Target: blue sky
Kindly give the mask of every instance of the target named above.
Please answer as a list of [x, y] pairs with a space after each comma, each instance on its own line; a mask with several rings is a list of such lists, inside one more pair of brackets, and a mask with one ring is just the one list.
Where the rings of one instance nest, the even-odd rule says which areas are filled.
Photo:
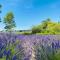
[[[16, 29], [28, 29], [37, 24], [41, 23], [41, 21], [46, 20], [44, 19], [50, 18], [54, 21], [56, 21], [60, 20], [60, 0], [0, 0], [0, 5], [1, 3], [3, 7], [2, 8], [2, 14], [0, 14], [2, 17], [3, 18], [6, 14], [7, 12], [12, 11], [13, 12], [15, 17], [16, 25], [17, 26]], [[0, 28], [3, 29], [4, 25], [3, 23], [0, 23]], [[2, 20], [3, 20], [3, 19], [2, 18]]]

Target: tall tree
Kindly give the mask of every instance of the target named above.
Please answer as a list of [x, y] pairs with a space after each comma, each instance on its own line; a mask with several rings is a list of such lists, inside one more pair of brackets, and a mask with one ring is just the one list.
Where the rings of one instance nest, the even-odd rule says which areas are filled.
[[13, 12], [8, 12], [4, 18], [4, 22], [5, 26], [4, 29], [5, 27], [6, 31], [12, 31], [15, 26], [16, 28], [15, 19], [14, 21], [14, 16]]

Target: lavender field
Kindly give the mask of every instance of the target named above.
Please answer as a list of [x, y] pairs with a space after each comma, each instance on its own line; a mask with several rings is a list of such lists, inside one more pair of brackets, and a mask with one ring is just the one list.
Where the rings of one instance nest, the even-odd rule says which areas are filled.
[[0, 60], [60, 60], [60, 0], [0, 0]]
[[11, 34], [9, 33], [0, 33], [0, 60], [60, 60], [60, 35], [22, 35], [18, 34], [20, 35], [12, 33]]

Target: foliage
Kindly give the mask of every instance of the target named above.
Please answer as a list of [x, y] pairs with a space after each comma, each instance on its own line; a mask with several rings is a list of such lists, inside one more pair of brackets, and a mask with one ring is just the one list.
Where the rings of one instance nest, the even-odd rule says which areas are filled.
[[40, 33], [45, 34], [60, 34], [60, 26], [59, 28], [60, 24], [60, 23], [50, 21], [52, 20], [50, 19], [46, 19], [48, 20], [45, 20], [39, 25], [33, 27], [32, 30], [32, 34], [35, 33], [36, 34], [37, 33], [42, 34]]
[[5, 26], [4, 28], [8, 31], [11, 31], [12, 29], [12, 28], [16, 27], [15, 21], [14, 20], [14, 16], [12, 12], [8, 12], [4, 18], [4, 22]]
[[30, 32], [23, 32], [24, 35], [30, 35], [32, 33]]
[[34, 26], [32, 29], [32, 34], [39, 33], [43, 30], [39, 28], [41, 28], [40, 24], [39, 26]]

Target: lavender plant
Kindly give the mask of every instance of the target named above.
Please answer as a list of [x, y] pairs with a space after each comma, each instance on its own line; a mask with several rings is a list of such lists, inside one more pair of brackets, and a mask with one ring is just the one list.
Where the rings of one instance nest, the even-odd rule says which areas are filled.
[[56, 41], [55, 43], [53, 42], [49, 44], [48, 45], [48, 41], [47, 44], [45, 44], [43, 43], [35, 46], [35, 50], [36, 54], [35, 53], [36, 58], [35, 56], [36, 60], [60, 60], [60, 51], [59, 40], [58, 43]]
[[11, 32], [11, 34], [7, 32], [8, 33], [0, 33], [0, 60], [59, 60], [60, 58], [60, 35], [26, 35], [12, 34]]
[[[13, 35], [9, 35], [10, 34], [2, 35], [2, 36], [0, 35], [0, 60], [22, 60], [23, 57], [22, 50], [24, 49], [22, 47], [20, 43], [20, 40], [17, 40], [15, 39], [16, 37], [14, 38], [14, 36]], [[3, 35], [4, 39], [2, 38]], [[9, 40], [8, 38], [10, 38]], [[20, 46], [20, 47], [17, 46]], [[21, 47], [21, 48], [20, 48]]]

